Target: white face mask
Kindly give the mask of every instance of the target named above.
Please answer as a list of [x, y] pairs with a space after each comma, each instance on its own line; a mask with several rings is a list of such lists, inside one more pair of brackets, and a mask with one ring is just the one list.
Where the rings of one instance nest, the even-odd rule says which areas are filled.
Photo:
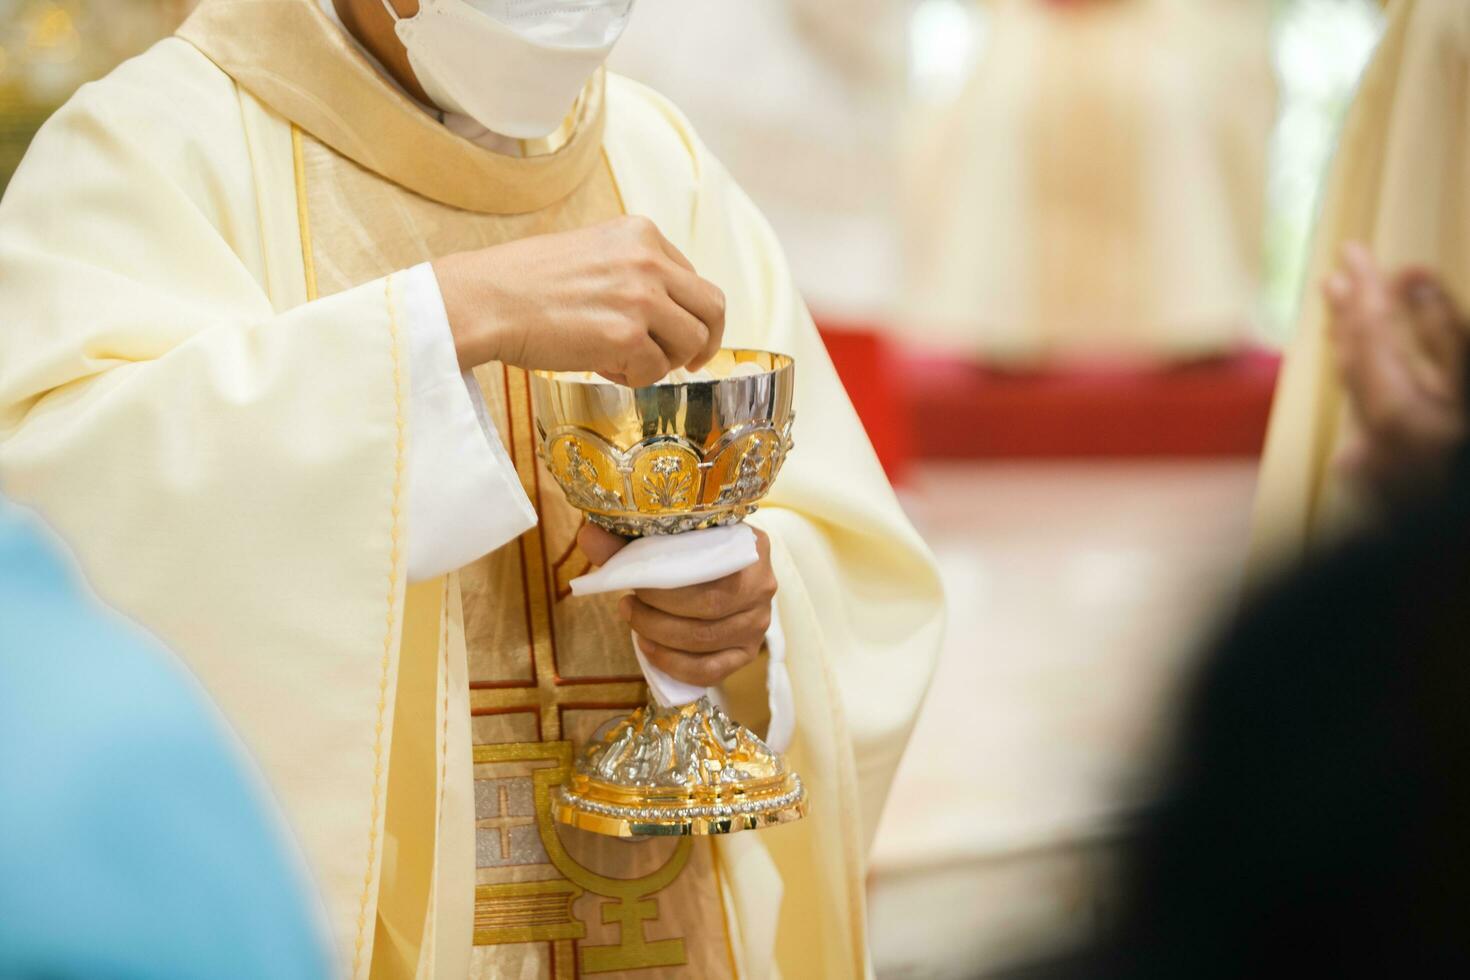
[[589, 78], [605, 60], [627, 24], [633, 0], [421, 0], [419, 14], [401, 19], [388, 0], [382, 0], [406, 49], [411, 66], [424, 91], [442, 110], [470, 117], [493, 133], [530, 140], [548, 135], [561, 123]]

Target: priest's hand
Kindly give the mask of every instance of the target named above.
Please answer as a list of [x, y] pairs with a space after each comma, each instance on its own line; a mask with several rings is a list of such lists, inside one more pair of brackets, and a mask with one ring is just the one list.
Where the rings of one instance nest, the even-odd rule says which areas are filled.
[[625, 217], [587, 228], [532, 237], [488, 248], [449, 256], [433, 262], [462, 369], [495, 360], [529, 369], [591, 371], [619, 383], [637, 386], [655, 383], [674, 368], [699, 369], [719, 350], [724, 332], [725, 297], [718, 287], [697, 275], [689, 261], [645, 217]]
[[[651, 664], [677, 680], [704, 687], [714, 687], [759, 656], [772, 620], [772, 604], [778, 588], [771, 564], [769, 540], [763, 531], [755, 528], [759, 560], [742, 571], [710, 583], [676, 589], [641, 589], [621, 599], [618, 612], [637, 635], [639, 646]], [[627, 543], [624, 539], [588, 523], [577, 536], [580, 549], [595, 566], [605, 563]]]
[[1358, 427], [1337, 463], [1379, 496], [1392, 500], [1437, 483], [1466, 434], [1466, 365], [1470, 342], [1463, 314], [1432, 272], [1411, 268], [1386, 277], [1366, 248], [1352, 243], [1344, 249], [1341, 269], [1323, 284], [1331, 318], [1330, 333], [1339, 371]]

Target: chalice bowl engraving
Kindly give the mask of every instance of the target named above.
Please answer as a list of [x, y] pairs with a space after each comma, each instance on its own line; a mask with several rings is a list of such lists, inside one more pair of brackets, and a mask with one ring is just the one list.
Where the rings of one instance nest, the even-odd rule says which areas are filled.
[[[583, 373], [535, 372], [530, 380], [540, 455], [568, 500], [598, 526], [626, 537], [678, 534], [738, 523], [754, 511], [771, 486], [792, 446], [794, 363], [790, 356], [754, 350], [723, 350], [700, 372], [701, 380], [679, 381], [632, 389]], [[708, 693], [685, 704], [661, 704], [651, 695], [648, 704], [598, 733], [579, 756], [570, 779], [552, 795], [556, 820], [582, 829], [617, 836], [721, 834], [770, 826], [802, 818], [806, 810], [805, 790], [782, 756], [724, 712]]]

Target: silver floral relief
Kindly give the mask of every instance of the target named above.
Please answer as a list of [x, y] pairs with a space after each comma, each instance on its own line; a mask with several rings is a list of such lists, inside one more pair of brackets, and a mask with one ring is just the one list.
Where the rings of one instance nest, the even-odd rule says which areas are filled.
[[643, 477], [642, 486], [656, 506], [663, 508], [683, 507], [690, 503], [690, 495], [693, 488], [693, 476], [679, 458], [672, 456], [663, 456], [652, 463], [653, 472]]

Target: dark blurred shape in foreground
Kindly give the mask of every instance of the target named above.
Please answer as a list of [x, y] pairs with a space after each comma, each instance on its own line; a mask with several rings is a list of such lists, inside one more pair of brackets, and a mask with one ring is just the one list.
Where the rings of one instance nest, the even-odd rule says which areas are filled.
[[1067, 963], [1016, 975], [1053, 978], [1190, 978], [1470, 976], [1470, 634], [1470, 459], [1462, 453], [1445, 493], [1390, 518], [1257, 596], [1220, 640], [1189, 701], [1163, 801], [1145, 817], [1128, 855], [1122, 912], [1105, 943]]
[[0, 500], [0, 978], [317, 978], [331, 972], [299, 862], [291, 855], [281, 823], [264, 803], [263, 788], [202, 691], [181, 667], [132, 628], [94, 604], [38, 528]]

